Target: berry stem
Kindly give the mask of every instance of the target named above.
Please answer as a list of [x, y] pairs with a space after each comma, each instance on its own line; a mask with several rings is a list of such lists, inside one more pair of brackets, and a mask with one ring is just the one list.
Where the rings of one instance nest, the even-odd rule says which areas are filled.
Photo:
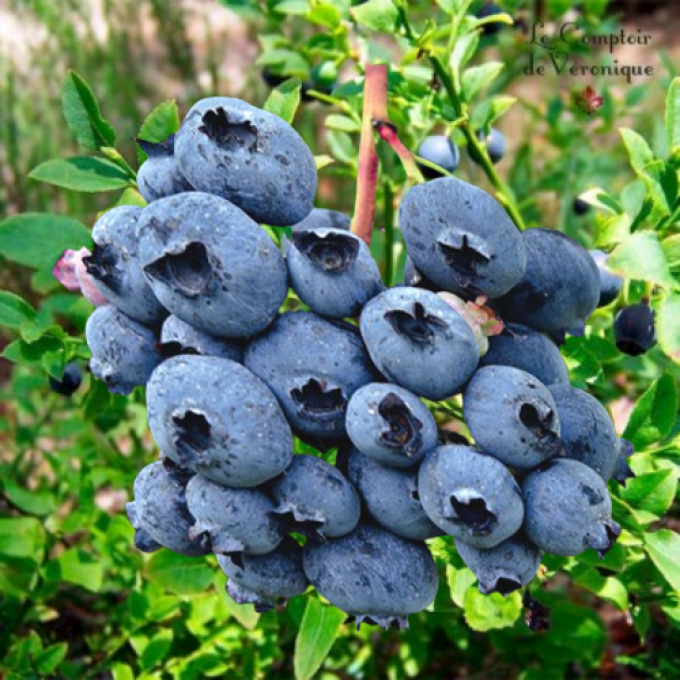
[[389, 144], [399, 157], [410, 180], [415, 183], [422, 183], [424, 179], [418, 167], [414, 156], [399, 139], [396, 129], [389, 119], [387, 104], [387, 66], [366, 64], [362, 126], [358, 165], [357, 189], [353, 222], [351, 230], [369, 245], [375, 214], [375, 199], [378, 176], [379, 160], [375, 146], [374, 129]]
[[[430, 52], [427, 56], [438, 79], [445, 90], [458, 118], [463, 120], [460, 126], [471, 152], [479, 157], [481, 166], [496, 191], [496, 197], [506, 210], [508, 214], [519, 229], [524, 230], [526, 226], [512, 193], [510, 189], [499, 175], [489, 157], [484, 144], [480, 144], [475, 132], [470, 126], [468, 112], [453, 78], [437, 56]], [[415, 46], [419, 45], [419, 38], [415, 35], [408, 16], [404, 8], [399, 8], [401, 22], [408, 39]]]
[[358, 166], [357, 188], [355, 200], [355, 207], [351, 230], [355, 234], [370, 246], [371, 237], [375, 214], [375, 201], [378, 173], [378, 165], [379, 161], [374, 142], [373, 125], [373, 112], [376, 101], [380, 99], [382, 89], [386, 93], [386, 67], [367, 64], [365, 76], [363, 111]]

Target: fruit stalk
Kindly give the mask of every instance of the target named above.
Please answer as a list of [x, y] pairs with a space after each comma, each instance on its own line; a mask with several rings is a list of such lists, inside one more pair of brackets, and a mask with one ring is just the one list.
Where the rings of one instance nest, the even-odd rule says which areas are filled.
[[423, 183], [424, 179], [416, 163], [414, 156], [399, 139], [396, 129], [389, 119], [387, 107], [387, 66], [366, 64], [362, 128], [358, 164], [357, 190], [352, 231], [369, 245], [375, 213], [375, 199], [378, 174], [378, 157], [375, 145], [373, 130], [377, 131], [381, 138], [388, 143], [399, 157], [410, 180], [415, 183]]

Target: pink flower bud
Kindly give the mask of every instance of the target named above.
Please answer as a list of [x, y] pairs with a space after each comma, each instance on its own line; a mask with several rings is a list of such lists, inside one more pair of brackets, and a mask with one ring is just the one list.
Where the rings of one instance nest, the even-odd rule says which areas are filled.
[[57, 262], [52, 272], [55, 278], [70, 291], [76, 291], [80, 290], [87, 301], [96, 306], [100, 306], [106, 304], [107, 300], [96, 287], [93, 279], [87, 272], [82, 259], [91, 253], [85, 246], [78, 251], [75, 251], [70, 249], [65, 251]]

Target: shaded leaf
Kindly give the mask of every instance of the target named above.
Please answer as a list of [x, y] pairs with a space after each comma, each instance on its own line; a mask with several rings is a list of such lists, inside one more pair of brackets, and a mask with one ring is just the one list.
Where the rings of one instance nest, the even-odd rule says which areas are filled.
[[15, 294], [8, 291], [0, 291], [0, 326], [5, 326], [14, 329], [19, 328], [23, 323], [32, 321], [36, 316], [37, 312], [31, 305], [22, 298]]
[[131, 182], [130, 176], [117, 164], [105, 159], [94, 157], [71, 157], [73, 158], [51, 160], [41, 164], [32, 171], [29, 176], [33, 179], [74, 191], [90, 193], [104, 191], [112, 191], [129, 186]]
[[310, 680], [321, 666], [329, 652], [347, 615], [335, 607], [323, 605], [317, 598], [309, 597], [307, 602], [301, 626], [296, 639], [294, 665], [296, 680]]
[[113, 146], [115, 142], [115, 132], [109, 121], [102, 117], [97, 100], [92, 90], [85, 80], [76, 71], [70, 71], [65, 80], [62, 87], [62, 109], [69, 131], [80, 145], [89, 150], [95, 150], [103, 146]]
[[162, 549], [152, 555], [145, 565], [144, 571], [146, 576], [150, 581], [178, 594], [186, 594], [202, 592], [209, 586], [213, 579], [213, 571], [202, 557], [188, 557], [177, 554], [166, 549]]
[[666, 374], [653, 383], [638, 401], [626, 427], [623, 437], [633, 443], [637, 451], [642, 450], [650, 444], [661, 440], [670, 433], [675, 423], [677, 408], [677, 397], [674, 379], [670, 374]]

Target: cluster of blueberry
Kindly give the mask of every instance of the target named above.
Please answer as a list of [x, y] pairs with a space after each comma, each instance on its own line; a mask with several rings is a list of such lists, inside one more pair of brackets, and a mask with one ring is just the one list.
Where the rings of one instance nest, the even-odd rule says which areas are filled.
[[[311, 583], [322, 596], [361, 622], [405, 626], [408, 615], [430, 606], [437, 592], [438, 572], [425, 540], [446, 534], [453, 536], [462, 559], [478, 577], [481, 592], [506, 594], [527, 584], [536, 575], [542, 551], [573, 556], [591, 547], [603, 555], [619, 536], [606, 483], [611, 478], [626, 481], [630, 446], [618, 438], [606, 410], [592, 396], [570, 386], [568, 372], [553, 338], [580, 331], [601, 299], [599, 268], [585, 249], [561, 233], [540, 229], [518, 232], [499, 203], [487, 193], [456, 178], [440, 178], [408, 190], [398, 216], [411, 259], [405, 284], [387, 290], [366, 244], [350, 231], [347, 216], [311, 208], [316, 186], [314, 158], [298, 134], [279, 117], [234, 99], [212, 98], [194, 105], [173, 141], [146, 147], [150, 157], [139, 171], [139, 185], [148, 207], [117, 206], [100, 218], [93, 229], [94, 251], [84, 264], [109, 304], [97, 308], [87, 322], [86, 337], [92, 353], [91, 370], [115, 393], [146, 384], [149, 425], [162, 457], [139, 473], [128, 510], [138, 548], [150, 552], [163, 546], [186, 556], [216, 554], [234, 600], [268, 610], [277, 600], [301, 594]], [[442, 432], [424, 399], [437, 403], [462, 393], [464, 417], [475, 445], [460, 435]], [[324, 451], [338, 447], [335, 466], [313, 455], [294, 454], [294, 436]], [[293, 226], [282, 253], [258, 223]], [[290, 287], [310, 311], [279, 312]]]

